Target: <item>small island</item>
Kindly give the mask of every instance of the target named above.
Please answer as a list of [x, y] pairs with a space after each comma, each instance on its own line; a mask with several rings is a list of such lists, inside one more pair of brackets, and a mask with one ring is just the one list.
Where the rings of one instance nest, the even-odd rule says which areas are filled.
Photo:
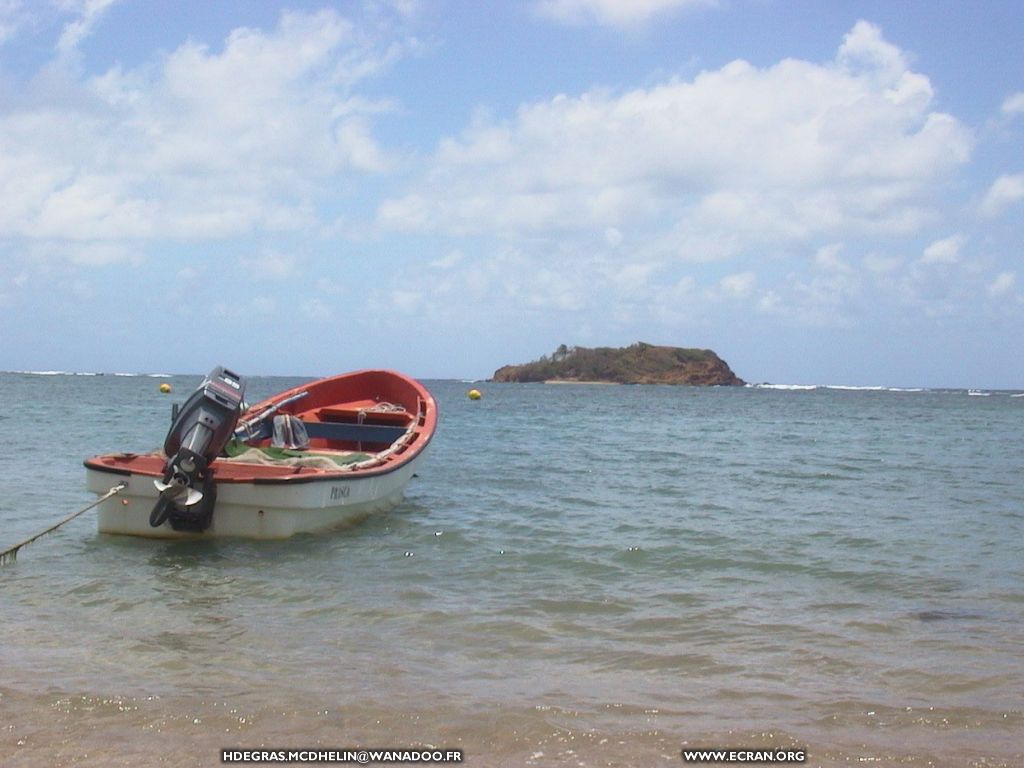
[[536, 361], [519, 365], [507, 365], [495, 371], [492, 380], [496, 382], [512, 382], [654, 384], [704, 386], [741, 386], [745, 384], [716, 353], [710, 350], [659, 346], [639, 342], [624, 348], [592, 348], [559, 346], [551, 356], [545, 355]]

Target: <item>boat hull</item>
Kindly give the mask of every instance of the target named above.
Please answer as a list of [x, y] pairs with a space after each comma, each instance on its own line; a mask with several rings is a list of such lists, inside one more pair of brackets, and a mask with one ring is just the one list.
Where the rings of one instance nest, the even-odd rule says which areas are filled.
[[[161, 452], [143, 454], [123, 453], [95, 456], [85, 461], [87, 489], [101, 495], [123, 482], [124, 488], [98, 505], [98, 532], [157, 538], [195, 538], [232, 537], [276, 539], [328, 530], [400, 504], [437, 425], [435, 399], [419, 382], [392, 371], [368, 370], [322, 379], [281, 393], [248, 409], [241, 455], [224, 453], [209, 465], [216, 494], [208, 527], [176, 523], [174, 513], [154, 528], [149, 520], [160, 495], [155, 480], [166, 488], [166, 456]], [[308, 450], [291, 450], [287, 456], [258, 455], [273, 442], [252, 424], [265, 423], [273, 413], [299, 419], [309, 433]]]
[[150, 526], [149, 515], [159, 495], [151, 476], [140, 474], [125, 475], [90, 468], [86, 469], [88, 490], [102, 495], [119, 482], [127, 482], [127, 487], [98, 506], [97, 529], [101, 533], [172, 539], [231, 537], [262, 539], [284, 539], [299, 533], [313, 533], [331, 530], [359, 520], [373, 513], [386, 512], [401, 502], [419, 461], [419, 456], [392, 471], [372, 476], [320, 478], [309, 482], [274, 485], [247, 483], [233, 483], [219, 486], [216, 506], [210, 527], [201, 533], [174, 530], [168, 521], [156, 528]]

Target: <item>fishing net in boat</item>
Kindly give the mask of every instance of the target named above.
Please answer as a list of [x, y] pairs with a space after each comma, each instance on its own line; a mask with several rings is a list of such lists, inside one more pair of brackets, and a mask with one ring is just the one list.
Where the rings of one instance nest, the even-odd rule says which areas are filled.
[[305, 467], [328, 470], [351, 469], [355, 465], [373, 458], [372, 453], [341, 451], [319, 452], [273, 447], [253, 447], [233, 440], [225, 449], [226, 457], [219, 460], [268, 466], [282, 466]]
[[357, 423], [363, 424], [367, 415], [378, 414], [407, 414], [406, 410], [404, 406], [384, 401], [381, 401], [372, 406], [362, 408], [358, 410], [357, 419]]

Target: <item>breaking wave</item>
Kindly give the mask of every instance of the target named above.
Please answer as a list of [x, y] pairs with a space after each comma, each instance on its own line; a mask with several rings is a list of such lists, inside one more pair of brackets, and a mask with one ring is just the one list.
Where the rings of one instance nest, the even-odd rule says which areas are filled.
[[791, 391], [811, 391], [821, 389], [839, 391], [872, 391], [916, 393], [930, 391], [925, 388], [917, 387], [860, 386], [856, 385], [843, 385], [835, 384], [825, 385], [781, 384], [762, 383], [747, 385], [752, 388]]

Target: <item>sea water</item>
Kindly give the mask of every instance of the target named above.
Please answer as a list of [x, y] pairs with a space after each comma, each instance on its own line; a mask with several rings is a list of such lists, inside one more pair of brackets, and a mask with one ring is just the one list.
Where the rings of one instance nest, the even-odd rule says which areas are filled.
[[[1020, 766], [1024, 750], [1024, 397], [967, 391], [528, 385], [427, 381], [440, 406], [440, 426], [402, 505], [342, 529], [275, 542], [232, 540], [169, 542], [97, 534], [91, 512], [22, 550], [14, 563], [0, 567], [0, 764], [7, 766], [221, 766], [222, 749], [431, 748], [461, 750], [470, 766], [682, 766], [684, 747], [806, 751], [806, 765]], [[171, 402], [183, 400], [202, 377], [0, 374], [0, 551], [88, 504], [82, 460], [93, 453], [157, 448], [169, 426]], [[300, 383], [302, 379], [254, 378], [248, 383], [251, 401]]]

